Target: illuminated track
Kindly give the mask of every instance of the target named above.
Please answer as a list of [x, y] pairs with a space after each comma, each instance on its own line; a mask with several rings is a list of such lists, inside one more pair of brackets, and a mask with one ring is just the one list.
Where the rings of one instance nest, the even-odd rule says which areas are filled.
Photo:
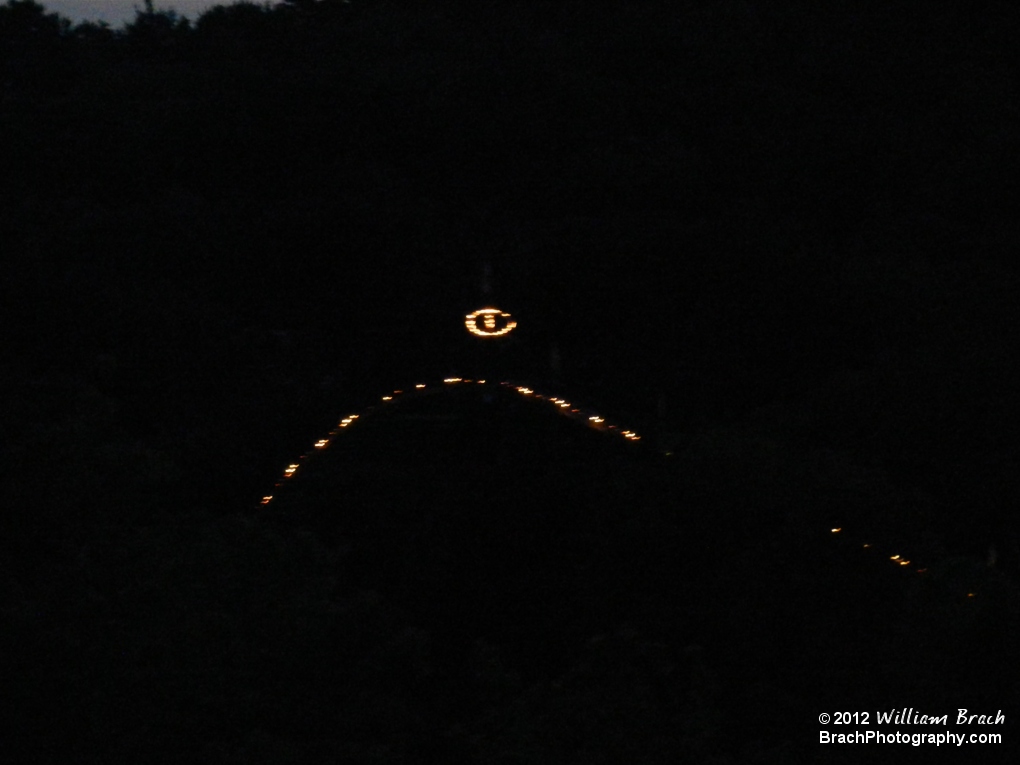
[[[320, 452], [328, 449], [332, 442], [363, 417], [368, 417], [379, 408], [397, 401], [425, 393], [430, 394], [439, 389], [457, 386], [490, 384], [485, 379], [446, 378], [440, 383], [417, 383], [406, 388], [396, 389], [379, 397], [379, 403], [360, 412], [350, 414], [342, 418], [328, 434], [314, 443], [312, 448], [286, 467], [281, 477], [274, 485], [274, 489], [282, 489]], [[638, 442], [642, 438], [634, 431], [609, 422], [602, 416], [588, 409], [583, 409], [562, 398], [540, 393], [529, 387], [500, 382], [499, 388], [514, 391], [523, 398], [550, 404], [556, 413], [569, 418], [588, 427], [631, 442]], [[263, 496], [260, 502], [263, 506], [271, 504], [277, 497], [279, 492]]]
[[[430, 395], [439, 390], [460, 386], [495, 385], [504, 390], [512, 391], [524, 399], [550, 406], [555, 412], [591, 429], [632, 442], [641, 441], [641, 436], [634, 431], [608, 421], [602, 415], [560, 397], [541, 393], [527, 386], [507, 382], [489, 383], [485, 380], [452, 377], [436, 383], [417, 383], [406, 388], [396, 389], [379, 397], [378, 403], [363, 410], [343, 417], [326, 436], [316, 441], [310, 450], [299, 456], [297, 460], [287, 465], [274, 487], [273, 493], [263, 496], [259, 504], [265, 506], [273, 504], [281, 492], [320, 452], [324, 451], [347, 430], [358, 425], [360, 419], [370, 417], [375, 411], [397, 401], [422, 395]], [[923, 575], [929, 570], [913, 561], [901, 552], [883, 549], [865, 537], [852, 538], [852, 534], [842, 527], [830, 528], [830, 535], [844, 539], [860, 550], [886, 558], [891, 565]], [[670, 456], [672, 452], [661, 452], [664, 457]], [[966, 597], [973, 598], [976, 593], [970, 592]]]

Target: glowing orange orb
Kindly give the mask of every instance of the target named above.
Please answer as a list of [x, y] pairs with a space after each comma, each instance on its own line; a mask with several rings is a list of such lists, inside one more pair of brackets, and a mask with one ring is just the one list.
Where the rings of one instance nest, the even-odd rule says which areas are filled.
[[516, 322], [512, 318], [510, 314], [495, 308], [483, 308], [468, 314], [465, 318], [465, 326], [471, 334], [481, 337], [497, 337], [505, 335], [512, 331], [516, 326]]

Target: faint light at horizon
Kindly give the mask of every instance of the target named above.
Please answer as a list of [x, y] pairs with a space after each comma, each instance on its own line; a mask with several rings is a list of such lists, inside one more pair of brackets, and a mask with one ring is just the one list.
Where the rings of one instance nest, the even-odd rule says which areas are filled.
[[[48, 13], [56, 13], [76, 24], [84, 22], [105, 22], [115, 29], [134, 21], [136, 16], [135, 9], [145, 5], [138, 0], [43, 0], [42, 4]], [[168, 6], [180, 15], [194, 22], [205, 12], [217, 5], [226, 4], [218, 0], [173, 0], [169, 3], [155, 2], [157, 12]]]

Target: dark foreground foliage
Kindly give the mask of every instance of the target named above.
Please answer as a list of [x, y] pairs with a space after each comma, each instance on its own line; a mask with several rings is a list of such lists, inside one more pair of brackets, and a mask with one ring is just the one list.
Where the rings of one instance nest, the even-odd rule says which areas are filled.
[[[144, 474], [84, 523], [76, 486], [61, 498], [77, 508], [74, 518], [36, 520], [52, 535], [46, 555], [13, 567], [5, 612], [7, 693], [16, 703], [20, 728], [40, 756], [154, 761], [601, 762], [779, 762], [809, 756], [820, 762], [845, 761], [816, 747], [818, 709], [1000, 709], [1014, 697], [1018, 621], [1016, 584], [969, 559], [938, 558], [922, 577], [830, 534], [823, 502], [857, 488], [856, 476], [816, 470], [806, 477], [796, 455], [767, 455], [729, 439], [730, 453], [692, 443], [669, 458], [567, 422], [531, 402], [445, 393], [366, 418], [322, 453], [264, 511], [224, 515], [198, 505], [181, 512], [149, 495], [164, 479], [149, 456], [136, 465]], [[924, 749], [899, 747], [898, 761], [920, 761]]]

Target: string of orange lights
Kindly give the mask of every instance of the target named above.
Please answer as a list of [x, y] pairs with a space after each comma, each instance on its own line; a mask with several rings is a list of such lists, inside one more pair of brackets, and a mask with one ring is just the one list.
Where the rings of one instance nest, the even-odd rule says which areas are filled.
[[[602, 416], [560, 397], [539, 392], [529, 387], [504, 381], [497, 384], [502, 388], [513, 391], [525, 399], [551, 404], [554, 411], [592, 429], [633, 442], [641, 441], [641, 436], [634, 431], [609, 422]], [[376, 406], [371, 406], [362, 412], [350, 414], [342, 418], [326, 437], [316, 441], [310, 451], [299, 456], [298, 461], [288, 465], [280, 478], [274, 485], [275, 492], [262, 497], [260, 505], [269, 505], [278, 497], [279, 493], [317, 453], [327, 449], [334, 439], [364, 416], [375, 410]], [[380, 405], [387, 405], [407, 397], [445, 387], [465, 385], [487, 385], [487, 380], [450, 377], [437, 384], [417, 383], [405, 389], [396, 389], [380, 397]], [[902, 568], [911, 567], [912, 561], [901, 553], [880, 552], [871, 541], [849, 539], [850, 535], [841, 527], [831, 528], [831, 535], [846, 539], [849, 543], [888, 559], [892, 565]], [[928, 572], [927, 567], [918, 567], [915, 562], [913, 571], [922, 576]], [[976, 597], [974, 592], [966, 594], [968, 598]], [[663, 456], [670, 456], [672, 452], [663, 452]]]
[[[588, 410], [582, 410], [564, 399], [536, 392], [530, 388], [501, 381], [500, 387], [515, 391], [525, 398], [552, 403], [557, 413], [568, 417], [595, 429], [619, 436], [630, 441], [639, 441], [641, 437], [636, 432], [606, 422], [605, 418]], [[341, 419], [327, 437], [317, 440], [310, 451], [299, 456], [298, 461], [290, 464], [284, 469], [281, 479], [273, 485], [277, 490], [289, 483], [316, 453], [326, 449], [334, 439], [361, 417], [370, 413], [376, 408], [373, 406], [360, 413], [351, 414]], [[432, 391], [441, 386], [446, 387], [460, 385], [487, 385], [486, 379], [472, 379], [456, 377], [450, 377], [443, 380], [441, 384], [418, 383], [405, 389], [396, 389], [380, 397], [381, 404], [385, 405], [424, 391]], [[259, 504], [268, 505], [276, 498], [277, 493], [264, 495]]]

